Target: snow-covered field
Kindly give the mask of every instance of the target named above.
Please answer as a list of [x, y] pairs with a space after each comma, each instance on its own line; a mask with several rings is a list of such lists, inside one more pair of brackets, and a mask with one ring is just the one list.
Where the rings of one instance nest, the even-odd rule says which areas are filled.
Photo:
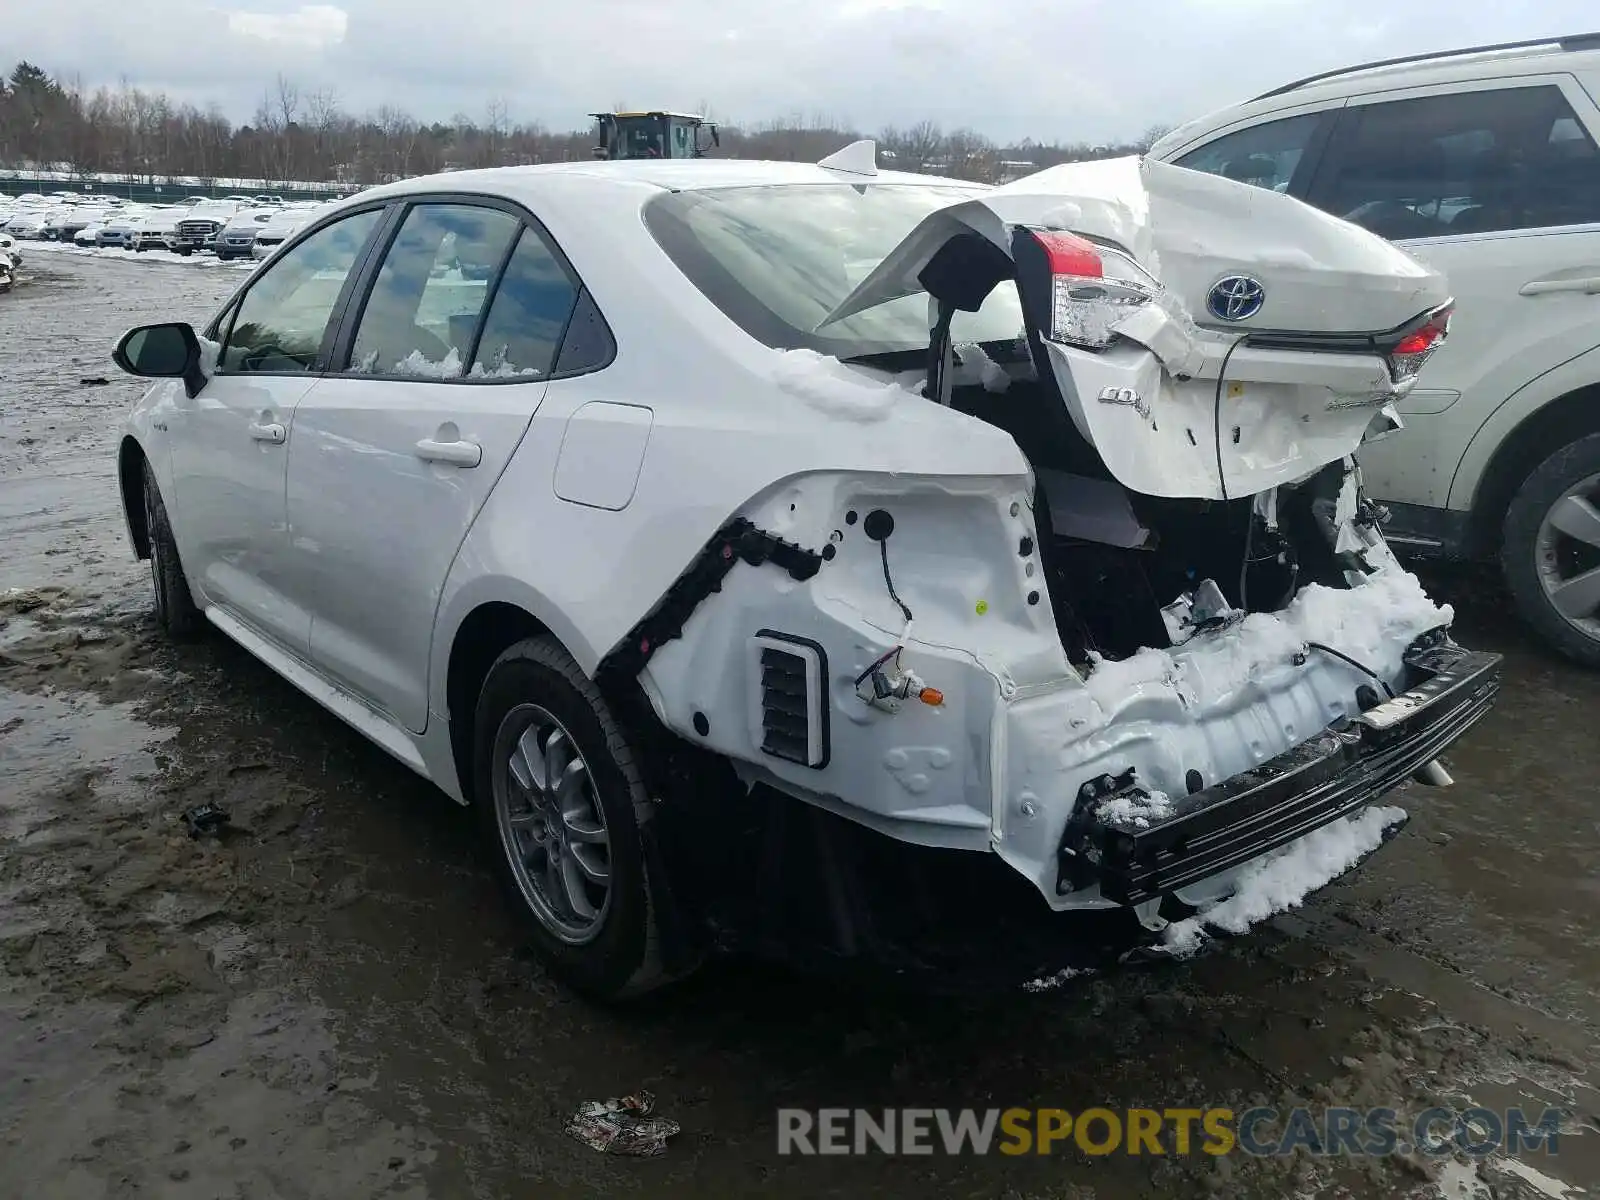
[[18, 245], [18, 249], [23, 252], [24, 262], [36, 255], [50, 254], [131, 261], [146, 264], [163, 264], [202, 268], [252, 271], [258, 263], [252, 259], [219, 260], [212, 255], [197, 253], [186, 257], [163, 249], [140, 252], [110, 247], [97, 248], [46, 241], [29, 241]]

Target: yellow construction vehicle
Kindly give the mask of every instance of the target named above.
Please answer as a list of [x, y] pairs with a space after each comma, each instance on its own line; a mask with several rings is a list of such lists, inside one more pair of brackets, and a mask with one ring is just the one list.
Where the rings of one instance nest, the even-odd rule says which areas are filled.
[[721, 144], [716, 126], [699, 115], [659, 111], [592, 113], [597, 123], [597, 143], [593, 150], [595, 159], [700, 158], [708, 149]]

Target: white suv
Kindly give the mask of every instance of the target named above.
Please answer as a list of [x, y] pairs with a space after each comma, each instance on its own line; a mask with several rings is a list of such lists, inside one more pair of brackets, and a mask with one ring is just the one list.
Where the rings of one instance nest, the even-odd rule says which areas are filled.
[[1398, 407], [1409, 432], [1367, 445], [1359, 455], [1368, 486], [1393, 512], [1385, 534], [1399, 548], [1454, 557], [1499, 555], [1509, 586], [1524, 616], [1548, 642], [1577, 661], [1600, 667], [1600, 291], [1600, 35], [1583, 35], [1387, 61], [1312, 77], [1184, 125], [1154, 146], [1152, 157], [1286, 192], [1389, 238], [1448, 276], [1456, 303], [1452, 336]]

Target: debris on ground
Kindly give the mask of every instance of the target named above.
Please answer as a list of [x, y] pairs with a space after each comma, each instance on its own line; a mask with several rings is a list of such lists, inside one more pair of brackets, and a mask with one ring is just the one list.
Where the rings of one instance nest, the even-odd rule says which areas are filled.
[[666, 1152], [666, 1139], [681, 1132], [678, 1122], [652, 1116], [656, 1099], [651, 1092], [642, 1090], [626, 1097], [583, 1102], [568, 1120], [564, 1131], [592, 1148], [603, 1153], [644, 1157], [657, 1156]]
[[181, 816], [192, 840], [203, 836], [219, 834], [229, 823], [229, 814], [217, 805], [208, 802], [186, 810]]
[[109, 379], [105, 377], [94, 376], [92, 377], [81, 377], [78, 382], [80, 386], [91, 387], [107, 386], [109, 383]]

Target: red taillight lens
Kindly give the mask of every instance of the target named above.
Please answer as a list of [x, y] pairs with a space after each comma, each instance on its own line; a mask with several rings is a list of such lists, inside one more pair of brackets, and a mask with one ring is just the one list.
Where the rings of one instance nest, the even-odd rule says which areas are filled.
[[1393, 352], [1397, 354], [1418, 354], [1434, 346], [1437, 341], [1444, 336], [1448, 328], [1449, 310], [1434, 317], [1420, 329], [1410, 334], [1397, 344]]
[[1063, 275], [1084, 278], [1103, 278], [1104, 266], [1099, 252], [1092, 242], [1071, 233], [1050, 231], [1035, 231], [1034, 236], [1045, 252], [1052, 275]]
[[1432, 314], [1424, 324], [1401, 339], [1388, 355], [1392, 380], [1398, 384], [1415, 377], [1426, 362], [1439, 347], [1448, 333], [1454, 306], [1448, 306]]

